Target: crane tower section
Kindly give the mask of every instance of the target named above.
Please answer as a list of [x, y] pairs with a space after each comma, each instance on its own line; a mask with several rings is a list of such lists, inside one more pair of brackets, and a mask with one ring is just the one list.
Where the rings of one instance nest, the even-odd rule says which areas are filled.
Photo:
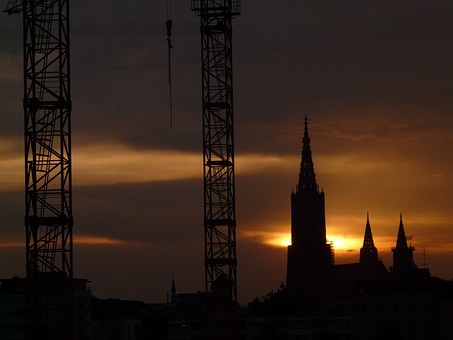
[[203, 138], [204, 186], [204, 220], [205, 242], [205, 284], [207, 293], [223, 292], [222, 295], [228, 294], [232, 301], [237, 301], [236, 256], [236, 226], [235, 203], [234, 162], [233, 98], [232, 41], [232, 18], [240, 14], [240, 0], [191, 0], [192, 10], [198, 13], [201, 19], [202, 84]]
[[26, 266], [27, 278], [33, 279], [49, 273], [57, 273], [66, 278], [73, 278], [73, 239], [71, 152], [71, 113], [69, 39], [69, 0], [25, 0], [21, 1], [10, 1], [5, 12], [12, 14], [22, 12], [23, 17], [24, 67], [24, 102], [25, 162], [25, 190]]

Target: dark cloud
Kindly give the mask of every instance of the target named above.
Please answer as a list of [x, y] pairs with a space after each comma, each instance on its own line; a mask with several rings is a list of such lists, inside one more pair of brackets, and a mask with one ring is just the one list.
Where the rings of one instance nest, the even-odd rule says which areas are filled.
[[[289, 175], [279, 172], [273, 172], [256, 175], [242, 176], [238, 173], [236, 182], [237, 202], [237, 214], [240, 221], [240, 225], [246, 226], [247, 230], [253, 230], [258, 231], [268, 229], [272, 226], [277, 227], [286, 227], [289, 231], [290, 204], [289, 206], [291, 190], [296, 187], [298, 167], [296, 166], [293, 173]], [[287, 221], [286, 226], [284, 221]]]
[[106, 186], [75, 187], [74, 192], [74, 214], [76, 218], [77, 232], [84, 235], [105, 235], [126, 240], [148, 242], [162, 246], [169, 246], [195, 240], [201, 243], [203, 238], [202, 219], [203, 207], [202, 184], [201, 180], [174, 181], [132, 184], [122, 184]]
[[15, 237], [16, 235], [20, 235], [20, 240], [25, 239], [24, 214], [25, 208], [24, 197], [24, 193], [20, 191], [0, 192], [0, 242], [7, 240], [12, 237]]
[[[243, 150], [262, 150], [268, 136], [275, 133], [274, 124], [285, 127], [303, 119], [303, 113], [309, 113], [323, 121], [355, 115], [373, 114], [393, 119], [395, 111], [409, 115], [447, 115], [452, 109], [450, 96], [453, 49], [449, 46], [453, 34], [452, 5], [444, 0], [430, 2], [415, 0], [408, 5], [406, 1], [324, 1], [320, 2], [284, 0], [277, 4], [267, 1], [249, 1], [242, 4], [242, 15], [234, 21], [234, 47], [237, 138]], [[112, 138], [141, 147], [175, 148], [196, 150], [200, 148], [200, 53], [199, 20], [190, 10], [190, 3], [173, 4], [174, 33], [173, 70], [175, 131], [169, 129], [167, 74], [167, 49], [165, 37], [166, 10], [164, 1], [156, 3], [137, 1], [126, 5], [118, 1], [95, 2], [79, 1], [72, 5], [72, 61], [75, 134]], [[20, 19], [12, 16], [1, 23], [6, 43], [2, 44], [2, 53], [12, 49], [20, 58]], [[274, 149], [282, 153], [294, 143], [288, 139], [278, 139]], [[15, 104], [20, 103], [21, 94], [17, 92]], [[256, 134], [257, 127], [267, 133]]]
[[[202, 199], [201, 180], [190, 180], [145, 184], [121, 184], [109, 186], [74, 187], [75, 245], [75, 276], [88, 278], [95, 294], [101, 297], [117, 297], [135, 299], [142, 299], [155, 302], [164, 301], [166, 292], [170, 288], [171, 278], [174, 274], [180, 292], [203, 290], [203, 258]], [[241, 301], [245, 302], [257, 295], [264, 295], [285, 280], [284, 272], [286, 251], [282, 248], [272, 248], [259, 244], [260, 240], [238, 237], [239, 276], [242, 283], [240, 289]], [[22, 240], [21, 232], [23, 228], [22, 192], [0, 194], [1, 220], [3, 240], [13, 237], [15, 241]], [[246, 200], [257, 199], [253, 196], [239, 195], [243, 197], [239, 201], [238, 217], [240, 225], [258, 229], [264, 219], [277, 219], [279, 210], [272, 212], [272, 204], [263, 200], [254, 204], [261, 204], [261, 214], [257, 215], [254, 206], [247, 204]], [[0, 258], [5, 259], [5, 254], [13, 254], [8, 257], [8, 266], [2, 259], [0, 272], [4, 276], [23, 275], [24, 248], [0, 248]], [[77, 243], [78, 236], [87, 235], [137, 242], [136, 244], [120, 246], [98, 244], [89, 245]], [[250, 178], [242, 178], [240, 187], [255, 193], [260, 181]], [[261, 261], [270, 253], [274, 254], [271, 261]], [[271, 211], [270, 216], [264, 213], [265, 209]], [[251, 273], [249, 268], [256, 268]]]

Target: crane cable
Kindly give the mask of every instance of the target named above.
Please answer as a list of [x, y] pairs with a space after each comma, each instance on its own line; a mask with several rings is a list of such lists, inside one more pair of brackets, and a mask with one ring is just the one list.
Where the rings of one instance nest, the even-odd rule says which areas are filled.
[[171, 49], [173, 48], [172, 43], [171, 37], [172, 33], [172, 18], [171, 20], [172, 15], [171, 0], [167, 0], [167, 16], [166, 25], [167, 33], [168, 55], [168, 74], [169, 96], [169, 106], [170, 122], [170, 126], [171, 130], [173, 127], [172, 96], [172, 92], [171, 69]]

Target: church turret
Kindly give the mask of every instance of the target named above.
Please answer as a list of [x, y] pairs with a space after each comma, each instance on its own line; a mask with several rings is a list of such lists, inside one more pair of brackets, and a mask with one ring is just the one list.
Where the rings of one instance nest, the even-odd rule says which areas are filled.
[[402, 217], [402, 213], [400, 216], [400, 222], [399, 226], [397, 239], [396, 243], [396, 247], [392, 248], [393, 256], [393, 272], [398, 275], [404, 275], [402, 276], [410, 275], [417, 271], [417, 268], [413, 260], [413, 252], [415, 248], [411, 246], [408, 246], [406, 237]]
[[379, 261], [378, 257], [378, 253], [377, 249], [374, 245], [374, 244], [369, 218], [369, 214], [367, 214], [367, 219], [364, 237], [363, 246], [360, 250], [360, 263], [363, 264], [377, 263]]
[[[402, 214], [400, 214], [400, 222], [398, 232], [397, 240], [396, 244], [396, 248], [404, 249], [408, 248], [407, 241], [403, 224], [402, 218]], [[410, 247], [413, 251], [415, 249], [411, 247]]]
[[308, 120], [305, 116], [303, 142], [299, 176], [295, 192], [293, 191], [291, 195], [291, 238], [292, 244], [288, 248], [287, 277], [287, 286], [289, 291], [295, 295], [301, 295], [301, 290], [306, 290], [307, 285], [315, 283], [325, 282], [333, 263], [333, 258], [330, 244], [327, 243], [326, 237], [325, 214], [324, 192], [320, 191], [316, 181], [316, 177], [313, 162], [308, 129]]

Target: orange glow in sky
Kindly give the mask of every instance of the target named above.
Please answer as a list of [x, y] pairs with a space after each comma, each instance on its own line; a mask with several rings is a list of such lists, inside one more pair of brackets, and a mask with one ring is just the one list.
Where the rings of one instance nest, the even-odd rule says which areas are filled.
[[291, 234], [289, 233], [285, 233], [277, 234], [279, 233], [275, 233], [270, 235], [268, 239], [266, 239], [264, 243], [272, 246], [281, 247], [286, 247], [290, 245], [291, 245]]
[[[362, 245], [362, 240], [357, 238], [349, 237], [342, 235], [328, 235], [327, 238], [328, 241], [333, 243], [334, 249], [338, 251], [359, 250]], [[291, 245], [291, 233], [271, 233], [267, 237], [263, 237], [264, 243], [272, 246], [279, 247], [286, 247]]]
[[358, 250], [362, 247], [363, 240], [353, 237], [349, 237], [344, 235], [332, 234], [328, 234], [327, 236], [327, 240], [331, 242], [335, 251], [343, 251]]
[[[89, 185], [109, 185], [121, 183], [130, 183], [164, 181], [197, 178], [201, 177], [202, 165], [202, 158], [199, 152], [188, 152], [177, 150], [138, 149], [113, 141], [105, 143], [92, 143], [78, 146], [73, 152], [74, 184], [78, 186]], [[23, 158], [22, 149], [16, 147], [21, 145], [21, 141], [10, 139], [0, 139], [0, 147], [5, 151], [4, 155], [0, 155], [0, 165], [3, 175], [0, 179], [0, 191], [22, 189], [24, 181]], [[297, 163], [298, 156], [261, 155], [257, 153], [237, 155], [237, 171], [244, 174], [268, 171], [272, 169], [291, 169], [290, 165]], [[261, 167], [257, 170], [256, 165], [259, 161]]]
[[116, 239], [102, 236], [97, 236], [82, 235], [78, 236], [75, 236], [74, 241], [76, 243], [80, 245], [96, 245], [117, 246], [124, 246], [131, 245], [132, 242], [120, 239]]
[[[78, 245], [98, 245], [103, 246], [101, 245], [108, 246], [133, 246], [144, 245], [145, 243], [134, 242], [132, 241], [114, 238], [103, 236], [77, 235], [74, 238], [74, 243]], [[0, 248], [23, 247], [25, 246], [25, 241], [17, 240], [9, 240], [11, 241], [0, 242]]]

